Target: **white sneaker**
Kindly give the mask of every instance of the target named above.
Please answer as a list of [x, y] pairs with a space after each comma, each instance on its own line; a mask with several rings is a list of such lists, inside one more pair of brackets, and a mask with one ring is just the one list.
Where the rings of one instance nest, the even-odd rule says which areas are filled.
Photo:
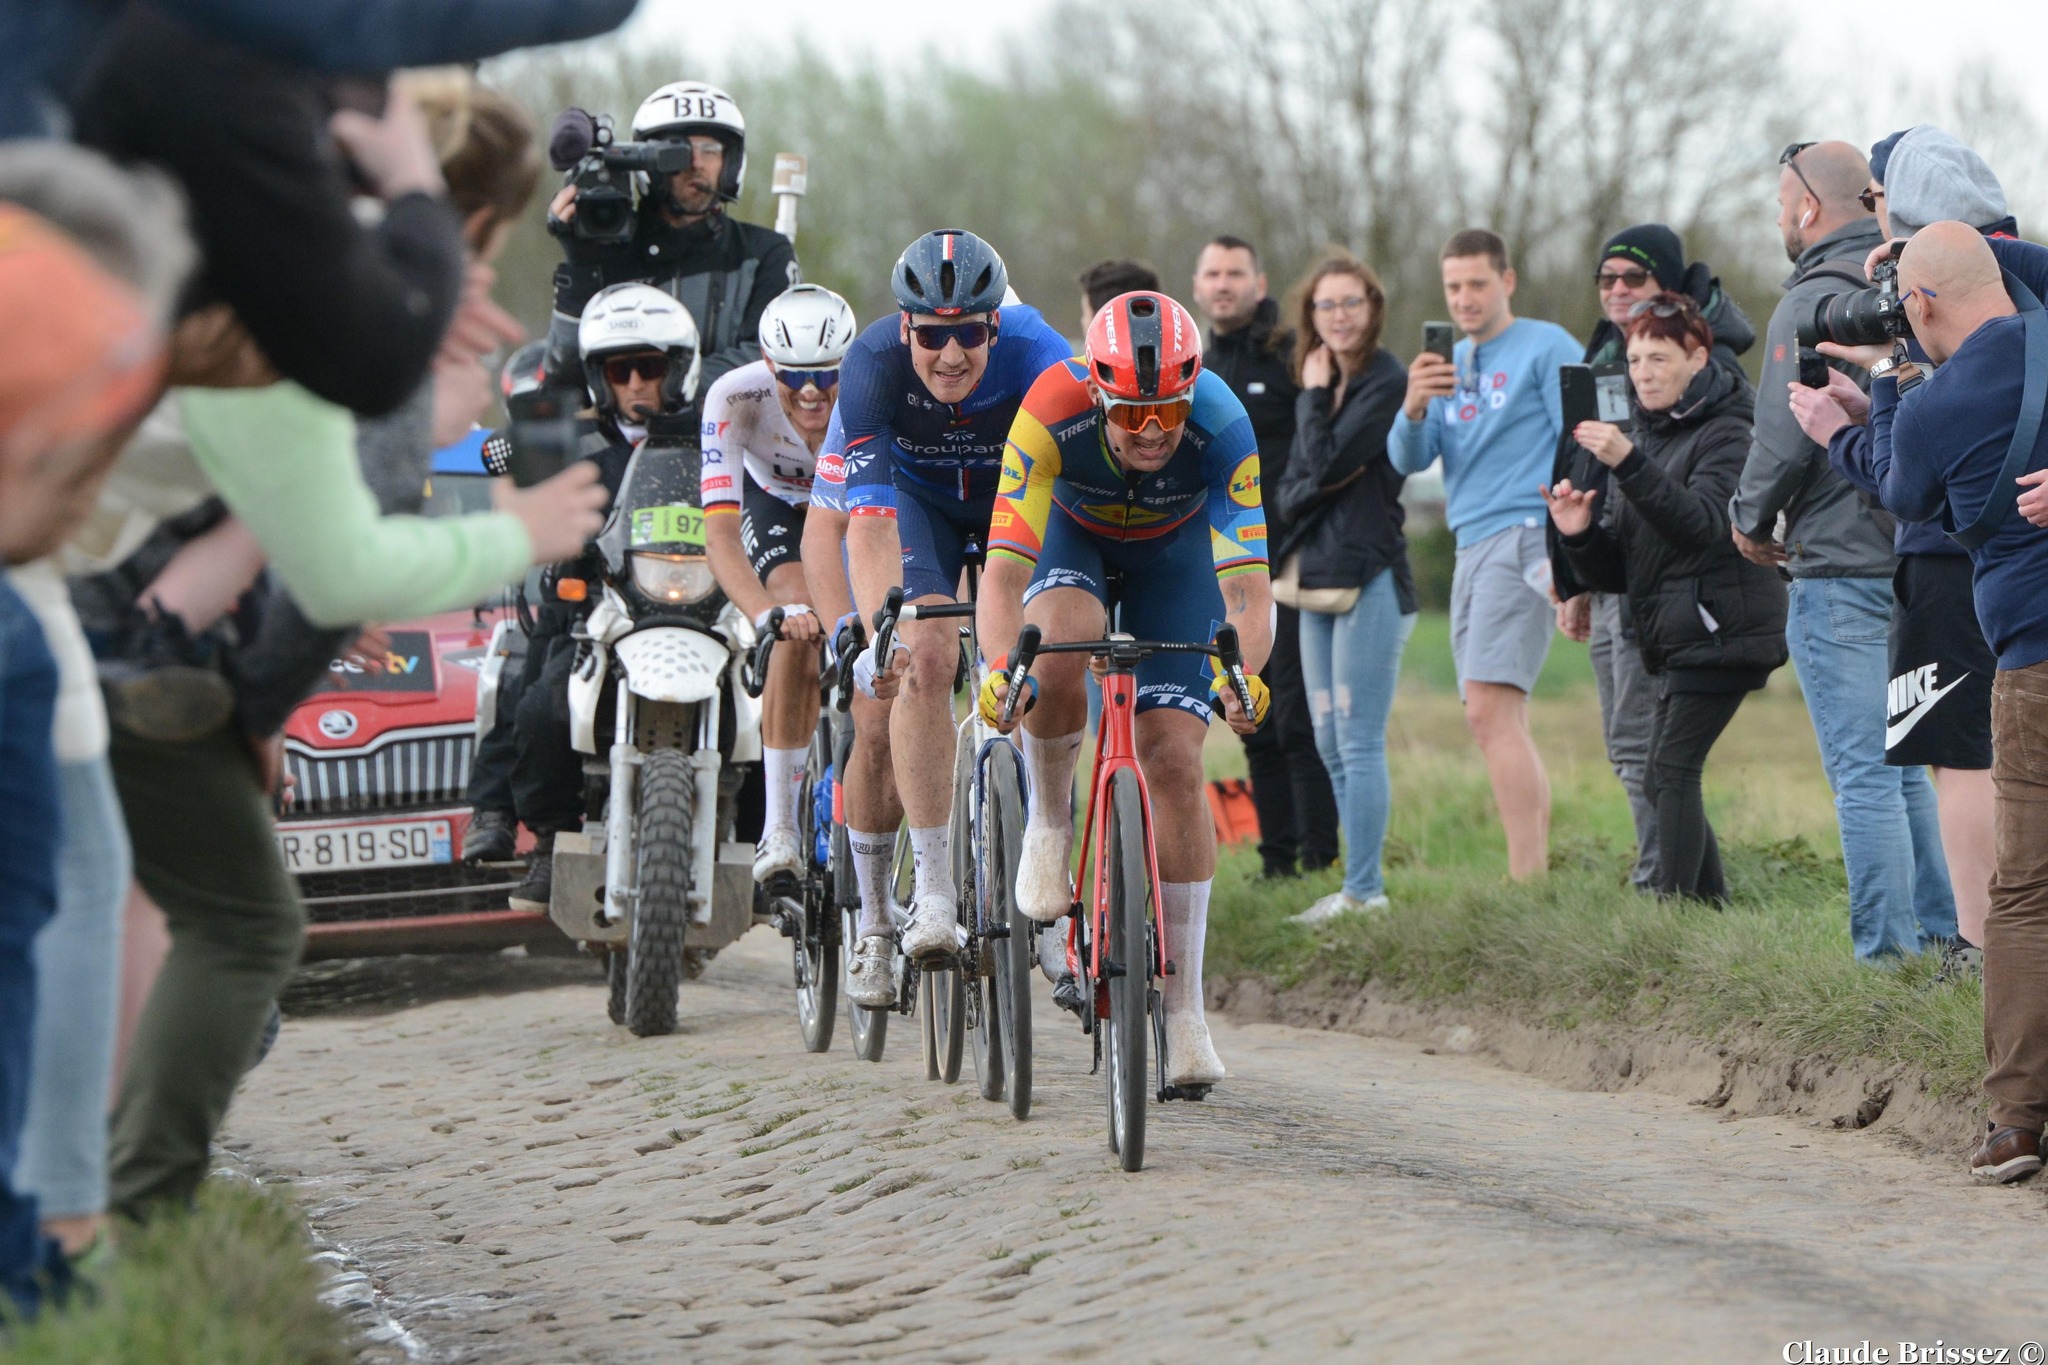
[[1045, 827], [1029, 827], [1025, 832], [1021, 857], [1016, 876], [1016, 893], [1019, 907], [1026, 916], [1040, 923], [1051, 923], [1070, 911], [1073, 903], [1069, 872], [1071, 853], [1071, 832]]
[[957, 907], [953, 899], [927, 892], [914, 900], [909, 924], [904, 933], [902, 944], [905, 954], [915, 960], [955, 953], [960, 947]]
[[753, 880], [760, 885], [767, 885], [780, 876], [795, 878], [801, 876], [803, 859], [801, 844], [795, 829], [789, 826], [766, 829], [757, 847], [757, 854], [753, 866]]
[[847, 996], [854, 1004], [874, 1008], [887, 1008], [897, 1003], [894, 967], [895, 940], [882, 934], [860, 938], [847, 967]]
[[1390, 907], [1389, 898], [1382, 894], [1359, 901], [1341, 890], [1322, 897], [1306, 910], [1293, 916], [1293, 922], [1308, 925], [1321, 924], [1344, 915], [1382, 912]]
[[1168, 1083], [1172, 1085], [1212, 1085], [1224, 1079], [1227, 1073], [1213, 1046], [1205, 1020], [1187, 1012], [1169, 1013], [1166, 1024]]

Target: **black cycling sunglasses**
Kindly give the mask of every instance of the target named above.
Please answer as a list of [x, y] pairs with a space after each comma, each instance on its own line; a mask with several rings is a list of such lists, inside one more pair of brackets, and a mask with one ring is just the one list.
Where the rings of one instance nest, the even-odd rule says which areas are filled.
[[987, 322], [965, 322], [954, 324], [932, 324], [912, 325], [909, 329], [917, 347], [929, 351], [941, 351], [952, 341], [957, 340], [963, 349], [972, 350], [987, 344], [993, 331]]
[[670, 363], [668, 356], [659, 352], [610, 357], [605, 360], [603, 367], [605, 377], [610, 384], [622, 386], [630, 382], [636, 376], [643, 380], [656, 380], [664, 378], [669, 373]]
[[1790, 167], [1810, 195], [1818, 202], [1825, 202], [1819, 193], [1811, 184], [1797, 163], [1797, 156], [1818, 143], [1813, 141], [1789, 143], [1781, 153], [1777, 163], [1782, 167]]

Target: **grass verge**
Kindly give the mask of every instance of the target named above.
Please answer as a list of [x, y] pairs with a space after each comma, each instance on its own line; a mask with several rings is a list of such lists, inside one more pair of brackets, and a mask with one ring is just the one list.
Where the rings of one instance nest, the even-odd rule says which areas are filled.
[[[1276, 987], [1378, 983], [1414, 1000], [1498, 1010], [1542, 1026], [1668, 1027], [1717, 1044], [1760, 1039], [1794, 1056], [1912, 1065], [1946, 1098], [1966, 1099], [1982, 1078], [1981, 991], [1976, 982], [1934, 984], [1931, 958], [1880, 968], [1854, 962], [1847, 933], [1847, 895], [1832, 807], [1802, 700], [1788, 669], [1747, 702], [1708, 763], [1707, 804], [1721, 841], [1734, 903], [1724, 911], [1659, 903], [1627, 887], [1633, 840], [1626, 800], [1607, 767], [1584, 649], [1559, 641], [1531, 703], [1531, 720], [1553, 787], [1552, 873], [1538, 884], [1512, 884], [1483, 766], [1462, 725], [1441, 617], [1424, 616], [1411, 643], [1388, 737], [1394, 799], [1386, 856], [1392, 913], [1309, 930], [1288, 918], [1339, 883], [1335, 872], [1279, 883], [1256, 881], [1259, 859], [1247, 848], [1226, 850], [1219, 867], [1207, 961], [1212, 977], [1258, 977]], [[1243, 769], [1231, 750], [1215, 746], [1210, 759], [1219, 776]]]
[[292, 1365], [347, 1365], [354, 1357], [349, 1330], [339, 1315], [319, 1300], [320, 1280], [299, 1214], [276, 1194], [234, 1181], [210, 1180], [203, 1188], [194, 1211], [124, 1230], [118, 1254], [95, 1277], [91, 1293], [66, 1310], [46, 1312], [33, 1323], [0, 1330], [0, 1361], [10, 1365]]

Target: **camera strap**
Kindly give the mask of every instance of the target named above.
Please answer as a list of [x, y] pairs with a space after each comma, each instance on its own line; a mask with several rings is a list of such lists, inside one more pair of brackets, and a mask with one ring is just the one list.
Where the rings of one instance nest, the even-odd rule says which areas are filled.
[[2003, 273], [2005, 286], [2017, 306], [2024, 330], [2024, 377], [2021, 404], [2013, 437], [1989, 497], [1973, 522], [1965, 528], [1948, 530], [1949, 536], [1965, 549], [1973, 552], [1988, 541], [2014, 509], [2020, 492], [2016, 480], [2030, 465], [2048, 404], [2048, 310], [2024, 283], [2008, 271]]

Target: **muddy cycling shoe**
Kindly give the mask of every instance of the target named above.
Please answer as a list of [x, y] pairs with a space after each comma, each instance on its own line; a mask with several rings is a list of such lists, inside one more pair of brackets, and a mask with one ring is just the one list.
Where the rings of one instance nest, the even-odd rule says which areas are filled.
[[1358, 900], [1341, 890], [1321, 898], [1306, 910], [1292, 917], [1293, 922], [1308, 925], [1321, 924], [1346, 915], [1374, 913], [1387, 910], [1390, 906], [1390, 900], [1383, 895]]
[[753, 864], [753, 880], [760, 885], [769, 885], [779, 878], [797, 879], [802, 871], [802, 849], [796, 830], [788, 827], [766, 829], [757, 847], [757, 854]]
[[510, 862], [516, 857], [516, 819], [507, 812], [477, 809], [473, 813], [463, 841], [463, 862], [471, 864]]
[[2042, 1169], [2041, 1134], [2016, 1127], [1987, 1124], [1987, 1136], [1971, 1157], [1970, 1168], [1973, 1178], [2012, 1184]]
[[1063, 973], [1053, 980], [1052, 1000], [1056, 1006], [1079, 1017], [1083, 1016], [1085, 998], [1078, 980], [1072, 974]]
[[534, 913], [548, 914], [552, 887], [552, 857], [555, 839], [554, 832], [538, 834], [532, 857], [533, 861], [525, 882], [509, 894], [508, 901], [513, 909]]
[[956, 903], [952, 898], [928, 892], [914, 899], [909, 923], [904, 932], [902, 943], [905, 954], [914, 960], [952, 955], [963, 945], [959, 929]]
[[871, 1008], [887, 1008], [896, 1004], [896, 988], [894, 968], [895, 940], [885, 935], [869, 935], [859, 939], [847, 968], [847, 996], [855, 1004]]
[[1214, 1049], [1205, 1021], [1190, 1013], [1169, 1013], [1166, 1024], [1166, 1054], [1168, 1083], [1175, 1086], [1212, 1085], [1224, 1079], [1226, 1074], [1224, 1066]]
[[129, 734], [158, 742], [183, 743], [196, 740], [228, 723], [234, 712], [234, 692], [218, 666], [220, 642], [209, 635], [194, 638], [177, 615], [138, 605], [96, 664], [110, 722]]
[[1068, 913], [1072, 906], [1072, 894], [1069, 873], [1071, 833], [1048, 827], [1028, 827], [1025, 832], [1022, 851], [1016, 877], [1017, 904], [1026, 916], [1040, 923], [1049, 923]]
[[1067, 935], [1056, 928], [1048, 927], [1037, 931], [1037, 960], [1041, 970], [1048, 982], [1056, 983], [1062, 978], [1070, 975], [1066, 961]]

